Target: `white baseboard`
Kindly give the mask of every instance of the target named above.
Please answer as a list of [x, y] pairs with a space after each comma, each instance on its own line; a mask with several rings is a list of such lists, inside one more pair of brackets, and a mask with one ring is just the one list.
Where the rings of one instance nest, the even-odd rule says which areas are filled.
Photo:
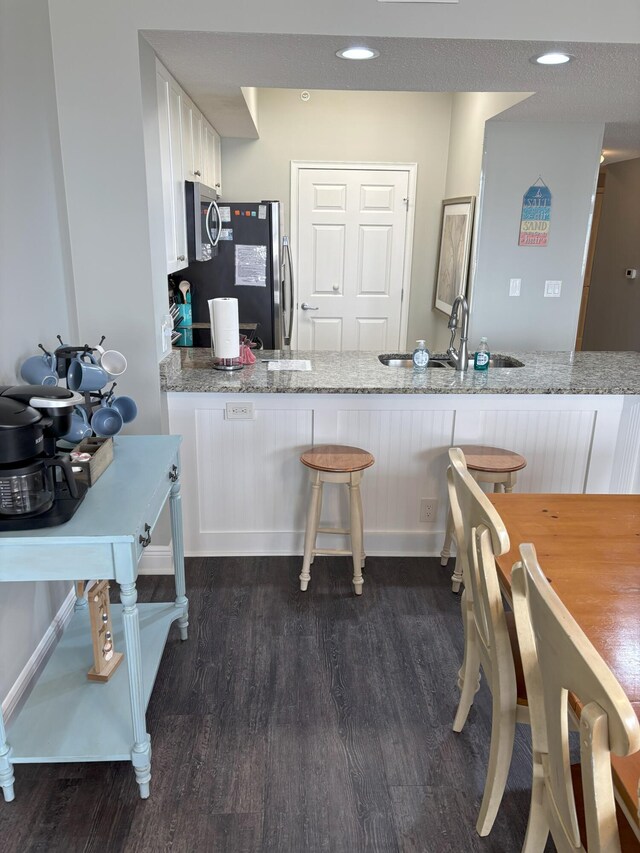
[[[255, 556], [301, 556], [303, 552], [303, 532], [280, 531], [275, 533], [261, 532], [256, 533], [236, 532], [212, 533], [201, 536], [205, 540], [197, 550], [185, 546], [185, 555], [190, 557]], [[439, 556], [444, 542], [445, 530], [436, 530], [431, 532], [401, 531], [365, 531], [365, 548], [368, 556], [403, 557], [426, 557]], [[348, 537], [326, 536], [324, 540], [319, 538], [319, 542], [324, 547], [349, 548]]]
[[174, 575], [172, 553], [171, 545], [159, 546], [149, 545], [144, 551], [138, 566], [138, 574], [143, 575]]
[[1, 704], [5, 723], [8, 723], [33, 683], [44, 667], [57, 642], [73, 613], [76, 599], [74, 587], [72, 587], [36, 648]]

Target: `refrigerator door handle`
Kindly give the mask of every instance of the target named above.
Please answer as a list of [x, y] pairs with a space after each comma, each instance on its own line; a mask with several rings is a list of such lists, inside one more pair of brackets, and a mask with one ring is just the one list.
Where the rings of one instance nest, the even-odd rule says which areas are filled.
[[288, 309], [289, 313], [288, 322], [288, 329], [287, 334], [285, 337], [285, 345], [290, 346], [291, 342], [293, 325], [294, 309], [294, 282], [292, 260], [288, 237], [283, 237], [283, 247], [285, 251], [289, 276], [289, 302]]

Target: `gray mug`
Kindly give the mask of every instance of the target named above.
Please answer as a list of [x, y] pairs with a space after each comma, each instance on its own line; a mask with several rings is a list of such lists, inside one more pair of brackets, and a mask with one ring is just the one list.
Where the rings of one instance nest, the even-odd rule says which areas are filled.
[[118, 411], [122, 417], [123, 423], [129, 423], [134, 420], [138, 413], [137, 405], [133, 399], [133, 398], [126, 396], [120, 396], [116, 397], [113, 397], [108, 404], [112, 408]]
[[116, 435], [121, 429], [123, 425], [123, 418], [119, 411], [107, 405], [102, 405], [94, 411], [91, 418], [91, 427], [97, 436], [105, 437]]
[[62, 437], [63, 440], [73, 444], [79, 444], [84, 438], [88, 437], [92, 434], [92, 430], [89, 424], [87, 415], [85, 410], [77, 406], [71, 416], [71, 425], [69, 430]]
[[[91, 355], [87, 353], [86, 356], [79, 354], [71, 361], [67, 373], [67, 383], [69, 388], [74, 391], [81, 392], [95, 392], [100, 390], [106, 385], [110, 378], [106, 371], [101, 367]], [[87, 361], [82, 359], [86, 357]]]
[[49, 355], [43, 354], [30, 357], [21, 365], [20, 372], [21, 377], [27, 384], [36, 385], [54, 386], [58, 384], [58, 375], [55, 369], [56, 365], [56, 357], [52, 354]]

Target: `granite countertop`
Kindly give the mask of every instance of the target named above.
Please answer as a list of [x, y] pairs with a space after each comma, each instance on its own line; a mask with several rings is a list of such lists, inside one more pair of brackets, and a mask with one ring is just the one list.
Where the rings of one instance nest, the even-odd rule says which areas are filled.
[[[460, 375], [450, 368], [430, 369], [423, 373], [415, 373], [412, 369], [389, 367], [382, 364], [375, 352], [354, 352], [256, 351], [257, 362], [236, 372], [227, 373], [213, 369], [213, 360], [209, 349], [184, 348], [172, 350], [160, 363], [161, 390], [166, 392], [221, 393], [421, 394], [586, 394], [640, 395], [640, 352], [514, 352], [504, 353], [524, 362], [524, 368], [492, 368], [485, 372], [470, 371]], [[268, 359], [310, 359], [312, 369], [308, 371], [268, 371]]]

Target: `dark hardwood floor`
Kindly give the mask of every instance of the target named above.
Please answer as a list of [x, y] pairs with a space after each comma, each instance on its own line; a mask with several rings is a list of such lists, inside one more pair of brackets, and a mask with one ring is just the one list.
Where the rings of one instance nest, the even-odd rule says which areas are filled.
[[[172, 627], [147, 716], [153, 746], [151, 798], [141, 802], [129, 763], [16, 766], [16, 800], [10, 804], [0, 803], [0, 849], [5, 853], [33, 851], [214, 851], [218, 853], [365, 853], [464, 853], [478, 851], [509, 853], [521, 850], [528, 812], [531, 758], [528, 728], [518, 727], [508, 787], [491, 836], [481, 840], [474, 829], [485, 777], [490, 729], [490, 695], [483, 684], [462, 734], [450, 730], [458, 697], [456, 681], [463, 650], [459, 598], [450, 592], [449, 572], [435, 560], [368, 557], [363, 596], [353, 596], [347, 558], [318, 558], [308, 593], [298, 592], [299, 558], [212, 558], [187, 560], [187, 590], [190, 600], [190, 639], [183, 644]], [[140, 601], [172, 599], [172, 577], [141, 577]]]

